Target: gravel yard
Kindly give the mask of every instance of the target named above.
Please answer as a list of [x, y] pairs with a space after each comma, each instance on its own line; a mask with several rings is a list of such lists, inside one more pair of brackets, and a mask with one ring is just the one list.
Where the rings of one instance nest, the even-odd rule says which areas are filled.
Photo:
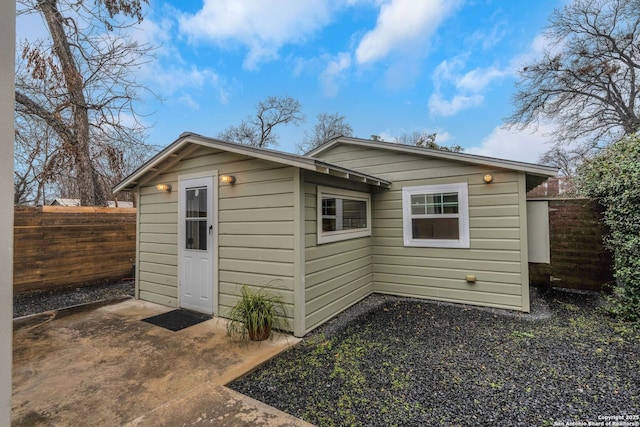
[[532, 315], [373, 295], [309, 336], [298, 346], [268, 363], [255, 373], [229, 384], [231, 388], [319, 426], [460, 425], [466, 426], [487, 425], [511, 426], [584, 425], [612, 420], [630, 422], [622, 425], [640, 425], [640, 331], [618, 324], [596, 310], [600, 300], [596, 295], [565, 292], [554, 290], [542, 297], [534, 296]]
[[134, 280], [116, 282], [96, 285], [49, 291], [40, 291], [14, 296], [14, 302], [13, 306], [14, 310], [13, 317], [16, 318], [38, 313], [109, 299], [134, 295]]

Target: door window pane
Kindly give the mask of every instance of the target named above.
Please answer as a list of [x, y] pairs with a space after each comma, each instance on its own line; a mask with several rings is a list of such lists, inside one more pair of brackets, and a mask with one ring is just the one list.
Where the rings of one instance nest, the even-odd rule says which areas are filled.
[[198, 188], [190, 188], [186, 189], [185, 235], [185, 248], [193, 250], [207, 250], [207, 187], [200, 187]]
[[185, 248], [195, 250], [207, 250], [207, 223], [206, 219], [204, 220], [186, 220], [186, 237]]
[[191, 188], [186, 190], [186, 218], [207, 218], [207, 187], [202, 187], [200, 188]]

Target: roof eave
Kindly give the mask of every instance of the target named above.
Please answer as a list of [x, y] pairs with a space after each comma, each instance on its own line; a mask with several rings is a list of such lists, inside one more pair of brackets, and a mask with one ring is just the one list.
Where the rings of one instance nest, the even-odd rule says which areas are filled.
[[141, 178], [150, 171], [156, 169], [166, 160], [172, 156], [186, 144], [191, 143], [244, 155], [249, 155], [253, 157], [303, 169], [342, 177], [346, 179], [356, 180], [367, 184], [389, 188], [391, 184], [389, 181], [328, 163], [319, 159], [294, 155], [273, 150], [230, 143], [192, 133], [182, 133], [179, 138], [152, 158], [113, 188], [114, 193], [124, 190], [131, 190], [139, 184]]
[[159, 152], [149, 160], [112, 188], [113, 193], [117, 193], [124, 190], [130, 190], [136, 187], [138, 184], [139, 179], [173, 154], [186, 143], [186, 139], [184, 139], [184, 132], [179, 138]]
[[338, 166], [317, 159], [313, 159], [316, 163], [316, 167], [315, 172], [324, 173], [328, 175], [336, 176], [353, 181], [362, 182], [376, 187], [389, 188], [391, 187], [392, 182], [381, 178], [359, 172]]
[[520, 171], [540, 176], [552, 177], [557, 176], [557, 168], [548, 166], [522, 162], [464, 153], [450, 152], [442, 150], [428, 149], [401, 144], [388, 142], [382, 142], [349, 137], [337, 137], [308, 152], [305, 155], [312, 157], [317, 155], [327, 150], [340, 143], [397, 151], [426, 156], [431, 156], [440, 158], [498, 167]]

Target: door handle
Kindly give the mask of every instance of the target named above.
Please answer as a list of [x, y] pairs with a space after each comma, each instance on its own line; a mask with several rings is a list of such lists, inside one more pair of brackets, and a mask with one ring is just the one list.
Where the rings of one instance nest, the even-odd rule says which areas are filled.
[[210, 225], [208, 231], [209, 229], [209, 233], [210, 235], [213, 229], [213, 225]]

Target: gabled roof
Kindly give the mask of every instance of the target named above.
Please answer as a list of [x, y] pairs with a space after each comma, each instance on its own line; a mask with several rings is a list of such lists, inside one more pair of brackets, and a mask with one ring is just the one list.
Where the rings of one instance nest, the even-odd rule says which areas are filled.
[[81, 205], [80, 200], [81, 199], [65, 198], [56, 198], [49, 204], [54, 206], [58, 205], [59, 206], [76, 206], [76, 207]]
[[391, 182], [387, 180], [329, 163], [319, 159], [262, 148], [227, 142], [187, 132], [180, 135], [178, 139], [157, 154], [113, 188], [114, 193], [120, 191], [135, 188], [147, 174], [159, 174], [163, 170], [169, 167], [189, 152], [189, 147], [198, 146], [203, 146], [228, 152], [246, 155], [252, 157], [299, 168], [385, 188], [390, 188]]
[[554, 167], [489, 157], [470, 154], [423, 148], [404, 144], [376, 141], [350, 137], [338, 136], [326, 142], [305, 154], [305, 156], [314, 157], [340, 144], [353, 145], [412, 154], [437, 158], [453, 160], [476, 164], [484, 165], [525, 172], [529, 174], [546, 178], [556, 176], [558, 169]]
[[340, 144], [347, 145], [352, 145], [418, 155], [427, 157], [445, 159], [505, 169], [515, 171], [524, 172], [526, 179], [526, 189], [529, 191], [549, 178], [557, 175], [558, 168], [553, 167], [476, 155], [424, 148], [402, 144], [362, 139], [350, 137], [338, 136], [328, 141], [305, 154], [305, 156], [314, 157]]

